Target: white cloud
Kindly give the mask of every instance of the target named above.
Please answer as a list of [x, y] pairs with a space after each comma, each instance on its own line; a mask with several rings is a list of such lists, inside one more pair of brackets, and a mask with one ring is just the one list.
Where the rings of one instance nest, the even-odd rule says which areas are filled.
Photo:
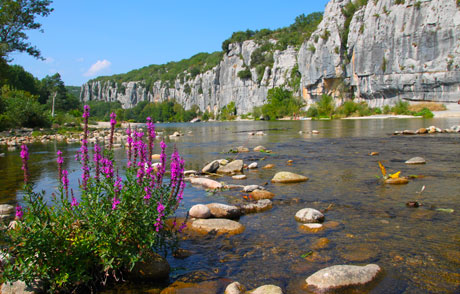
[[55, 60], [51, 57], [46, 57], [44, 61], [46, 64], [49, 64], [54, 62]]
[[82, 57], [79, 58], [78, 59], [77, 57], [76, 62], [80, 63], [84, 61], [84, 58]]
[[111, 66], [111, 62], [105, 59], [103, 61], [99, 60], [90, 67], [88, 71], [83, 74], [83, 75], [87, 77], [94, 76], [107, 69]]

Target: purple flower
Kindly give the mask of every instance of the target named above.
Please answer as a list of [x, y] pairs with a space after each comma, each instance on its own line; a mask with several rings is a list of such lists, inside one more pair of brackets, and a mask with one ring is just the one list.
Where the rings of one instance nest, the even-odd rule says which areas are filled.
[[80, 148], [82, 168], [81, 168], [83, 172], [82, 174], [82, 178], [83, 182], [82, 185], [84, 190], [86, 190], [88, 180], [90, 176], [90, 173], [88, 163], [88, 150], [87, 145], [88, 143], [86, 139], [85, 138], [81, 140], [81, 148]]
[[102, 158], [101, 162], [102, 166], [102, 172], [106, 177], [107, 179], [112, 178], [113, 178], [114, 174], [113, 162], [107, 158]]
[[62, 184], [64, 189], [66, 193], [66, 196], [68, 196], [68, 187], [69, 185], [68, 172], [67, 170], [63, 170], [62, 173]]
[[72, 195], [71, 203], [71, 207], [78, 206], [79, 204], [74, 196]]
[[147, 187], [144, 187], [144, 192], [145, 190], [146, 194], [144, 197], [145, 200], [149, 200], [151, 197], [151, 191], [149, 186], [145, 186]]
[[59, 150], [58, 149], [57, 154], [58, 172], [58, 178], [60, 179], [62, 175], [62, 165], [64, 161], [62, 156], [62, 152]]
[[117, 178], [114, 184], [114, 189], [115, 195], [118, 195], [119, 193], [122, 189], [122, 178], [118, 176], [117, 177]]
[[178, 231], [180, 233], [187, 227], [187, 223], [184, 221], [179, 228]]
[[149, 149], [149, 160], [151, 160], [153, 151], [154, 143], [153, 143], [155, 139], [156, 135], [155, 131], [155, 127], [150, 117], [147, 117], [147, 125], [149, 141], [148, 145]]
[[162, 217], [164, 216], [164, 212], [165, 208], [160, 201], [159, 203], [158, 201], [157, 212], [158, 212], [158, 216], [154, 225], [155, 227], [156, 232], [160, 232], [158, 231], [163, 227], [162, 222]]
[[28, 167], [28, 163], [29, 155], [27, 146], [24, 144], [22, 145], [21, 146], [21, 150], [20, 155], [22, 159], [22, 168], [21, 168], [24, 172], [24, 183], [27, 184], [29, 180]]
[[82, 117], [86, 119], [89, 118], [90, 114], [90, 112], [89, 114], [90, 109], [89, 105], [84, 105], [84, 110], [83, 115]]
[[19, 205], [16, 206], [16, 211], [15, 216], [17, 219], [21, 219], [23, 216], [23, 214], [22, 207]]
[[128, 167], [130, 167], [132, 154], [132, 148], [133, 138], [131, 136], [132, 132], [131, 131], [130, 125], [126, 131], [127, 136], [128, 149], [127, 153], [128, 157]]
[[100, 145], [96, 144], [94, 148], [93, 161], [95, 165], [95, 173], [96, 173], [94, 178], [98, 181], [99, 180], [100, 168], [100, 162], [102, 158]]
[[113, 111], [110, 115], [110, 120], [111, 130], [110, 135], [109, 148], [111, 151], [113, 144], [113, 139], [114, 129], [117, 122], [116, 121], [116, 115]]
[[121, 202], [115, 197], [113, 197], [112, 202], [112, 210], [114, 210], [118, 207], [116, 206]]

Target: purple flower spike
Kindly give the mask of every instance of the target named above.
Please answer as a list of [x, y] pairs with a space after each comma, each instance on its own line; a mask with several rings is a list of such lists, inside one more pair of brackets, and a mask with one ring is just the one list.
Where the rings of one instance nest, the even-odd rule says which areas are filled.
[[89, 118], [90, 114], [90, 112], [89, 114], [90, 109], [89, 105], [84, 105], [84, 110], [83, 115], [82, 117], [86, 119]]
[[24, 143], [21, 147], [21, 150], [20, 155], [22, 159], [22, 168], [21, 168], [24, 172], [24, 183], [27, 184], [29, 180], [28, 162], [29, 156], [28, 149], [26, 145]]
[[109, 149], [111, 150], [113, 145], [113, 141], [114, 129], [117, 122], [116, 119], [116, 115], [113, 111], [110, 115], [110, 121], [111, 129], [109, 145]]
[[149, 160], [151, 160], [153, 152], [154, 142], [156, 135], [155, 131], [155, 127], [150, 117], [147, 117], [147, 125], [149, 141], [148, 145], [149, 149]]
[[58, 172], [58, 178], [60, 179], [62, 176], [62, 165], [64, 161], [62, 156], [62, 152], [59, 150], [58, 149], [57, 154]]
[[112, 210], [116, 210], [118, 204], [120, 204], [120, 202], [115, 196], [112, 200]]
[[16, 212], [15, 216], [17, 219], [21, 219], [23, 217], [23, 213], [22, 208], [20, 205], [17, 205], [16, 208]]
[[78, 206], [79, 204], [74, 196], [72, 196], [71, 205], [71, 207]]
[[66, 198], [68, 195], [68, 189], [69, 185], [68, 172], [67, 170], [63, 170], [62, 173], [62, 184], [66, 194]]

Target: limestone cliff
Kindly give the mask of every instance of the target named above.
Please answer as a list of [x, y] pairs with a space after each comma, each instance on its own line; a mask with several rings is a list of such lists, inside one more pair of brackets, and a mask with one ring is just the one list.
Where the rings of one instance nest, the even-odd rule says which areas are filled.
[[343, 12], [350, 0], [332, 0], [327, 5], [323, 20], [311, 38], [302, 45], [298, 55], [299, 69], [302, 75], [301, 85], [303, 97], [310, 102], [326, 91], [343, 97], [343, 92], [339, 93], [344, 87], [351, 86], [351, 92], [347, 95], [365, 99], [372, 107], [388, 104], [400, 99], [422, 101], [454, 102], [460, 99], [460, 10], [455, 0], [369, 0], [367, 4], [359, 8], [353, 15], [346, 34], [346, 18]]
[[142, 81], [135, 81], [123, 83], [120, 88], [116, 83], [109, 81], [95, 81], [84, 84], [81, 91], [81, 100], [86, 101], [91, 100], [120, 101], [125, 109], [132, 107], [141, 101], [150, 101], [155, 102], [173, 99], [183, 105], [185, 109], [189, 109], [196, 104], [202, 111], [206, 110], [216, 112], [221, 108], [234, 101], [239, 114], [251, 112], [253, 107], [263, 105], [266, 99], [268, 89], [279, 86], [286, 86], [292, 70], [296, 64], [297, 51], [289, 47], [286, 51], [273, 51], [273, 66], [265, 69], [263, 77], [259, 79], [255, 69], [251, 68], [251, 78], [238, 78], [238, 72], [248, 68], [251, 63], [251, 55], [259, 46], [255, 41], [249, 40], [241, 43], [230, 44], [229, 52], [224, 55], [222, 61], [215, 67], [190, 79], [190, 73], [187, 81], [182, 80], [178, 77], [175, 81], [173, 87], [159, 81], [155, 82], [151, 88], [147, 89]]
[[[235, 102], [238, 114], [250, 112], [254, 106], [266, 103], [267, 92], [271, 87], [281, 86], [289, 88], [291, 73], [297, 67], [301, 75], [299, 95], [308, 103], [312, 103], [323, 93], [331, 94], [338, 99], [353, 97], [364, 99], [372, 106], [391, 104], [400, 99], [422, 101], [454, 102], [460, 100], [460, 9], [457, 5], [457, 0], [376, 0], [360, 1], [350, 13], [350, 0], [331, 0], [326, 7], [322, 21], [309, 39], [304, 42], [298, 51], [290, 47], [286, 51], [273, 51], [273, 65], [266, 68], [262, 77], [258, 77], [256, 69], [250, 67], [252, 54], [261, 45], [252, 40], [231, 44], [218, 65], [193, 77], [185, 71], [186, 79], [177, 77], [174, 83], [155, 82], [147, 88], [144, 81], [132, 81], [120, 84], [110, 81], [92, 81], [82, 86], [81, 97], [83, 101], [93, 100], [120, 101], [125, 109], [131, 107], [142, 101], [163, 101], [174, 98], [187, 109], [196, 104], [203, 111], [207, 110], [216, 112], [231, 101]], [[237, 73], [250, 68], [251, 77], [240, 78]]]

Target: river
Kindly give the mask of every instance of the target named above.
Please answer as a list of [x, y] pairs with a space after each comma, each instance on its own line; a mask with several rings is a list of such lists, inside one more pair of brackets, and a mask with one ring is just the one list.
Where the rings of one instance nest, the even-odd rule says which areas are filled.
[[[307, 277], [318, 270], [331, 265], [376, 263], [385, 270], [379, 281], [364, 289], [364, 293], [451, 293], [459, 291], [460, 277], [460, 133], [405, 136], [391, 135], [396, 130], [414, 130], [432, 125], [442, 128], [460, 125], [459, 118], [429, 119], [402, 119], [335, 120], [331, 121], [222, 122], [186, 124], [157, 124], [157, 130], [169, 134], [178, 131], [186, 135], [175, 139], [166, 139], [169, 154], [175, 144], [186, 162], [186, 169], [201, 170], [205, 163], [218, 158], [242, 158], [246, 164], [255, 161], [260, 165], [275, 164], [273, 169], [244, 170], [248, 179], [238, 181], [228, 177], [218, 179], [230, 184], [266, 184], [266, 189], [276, 194], [271, 210], [241, 217], [239, 222], [245, 226], [244, 233], [233, 236], [211, 236], [188, 238], [181, 241], [180, 247], [193, 252], [190, 257], [183, 259], [167, 258], [172, 268], [171, 282], [185, 274], [199, 276], [194, 280], [221, 278], [238, 281], [250, 289], [266, 284], [278, 285], [287, 293], [307, 293], [303, 286]], [[56, 154], [58, 148], [64, 152], [65, 168], [69, 170], [71, 187], [77, 189], [81, 166], [73, 159], [79, 144], [49, 143], [29, 145], [31, 177], [36, 190], [46, 190], [48, 197], [57, 185]], [[4, 147], [5, 156], [0, 158], [0, 204], [22, 202], [22, 174], [19, 150], [8, 151]], [[185, 191], [184, 202], [177, 212], [182, 217], [193, 204], [217, 202], [230, 204], [242, 202], [242, 192], [228, 191], [211, 194], [188, 184]], [[295, 212], [306, 207], [321, 209], [330, 208], [325, 214], [326, 222], [332, 222], [333, 226], [317, 233], [309, 233], [301, 230], [294, 218]], [[395, 186], [383, 184], [377, 177], [380, 173], [377, 161], [382, 162], [390, 172], [400, 171], [403, 176], [418, 175], [406, 185]], [[273, 184], [269, 181], [277, 171], [289, 171], [308, 176], [310, 181], [296, 184]], [[274, 152], [270, 154], [253, 152], [234, 154], [225, 153], [230, 149], [242, 145], [251, 149], [260, 144]], [[144, 293], [155, 286], [128, 284], [113, 292]], [[406, 165], [404, 161], [419, 155], [427, 160], [426, 165]], [[312, 249], [320, 238], [327, 238], [330, 242], [326, 248]], [[417, 200], [424, 205], [416, 209], [407, 207], [406, 201]], [[264, 130], [266, 136], [249, 136], [248, 131]], [[116, 149], [116, 158], [124, 158], [125, 149]], [[307, 258], [300, 257], [310, 251], [314, 252]], [[424, 185], [425, 190], [421, 195], [417, 193]], [[375, 156], [370, 156], [369, 152], [380, 152]], [[319, 134], [311, 134], [311, 130], [318, 130]], [[292, 165], [285, 164], [292, 159]]]

